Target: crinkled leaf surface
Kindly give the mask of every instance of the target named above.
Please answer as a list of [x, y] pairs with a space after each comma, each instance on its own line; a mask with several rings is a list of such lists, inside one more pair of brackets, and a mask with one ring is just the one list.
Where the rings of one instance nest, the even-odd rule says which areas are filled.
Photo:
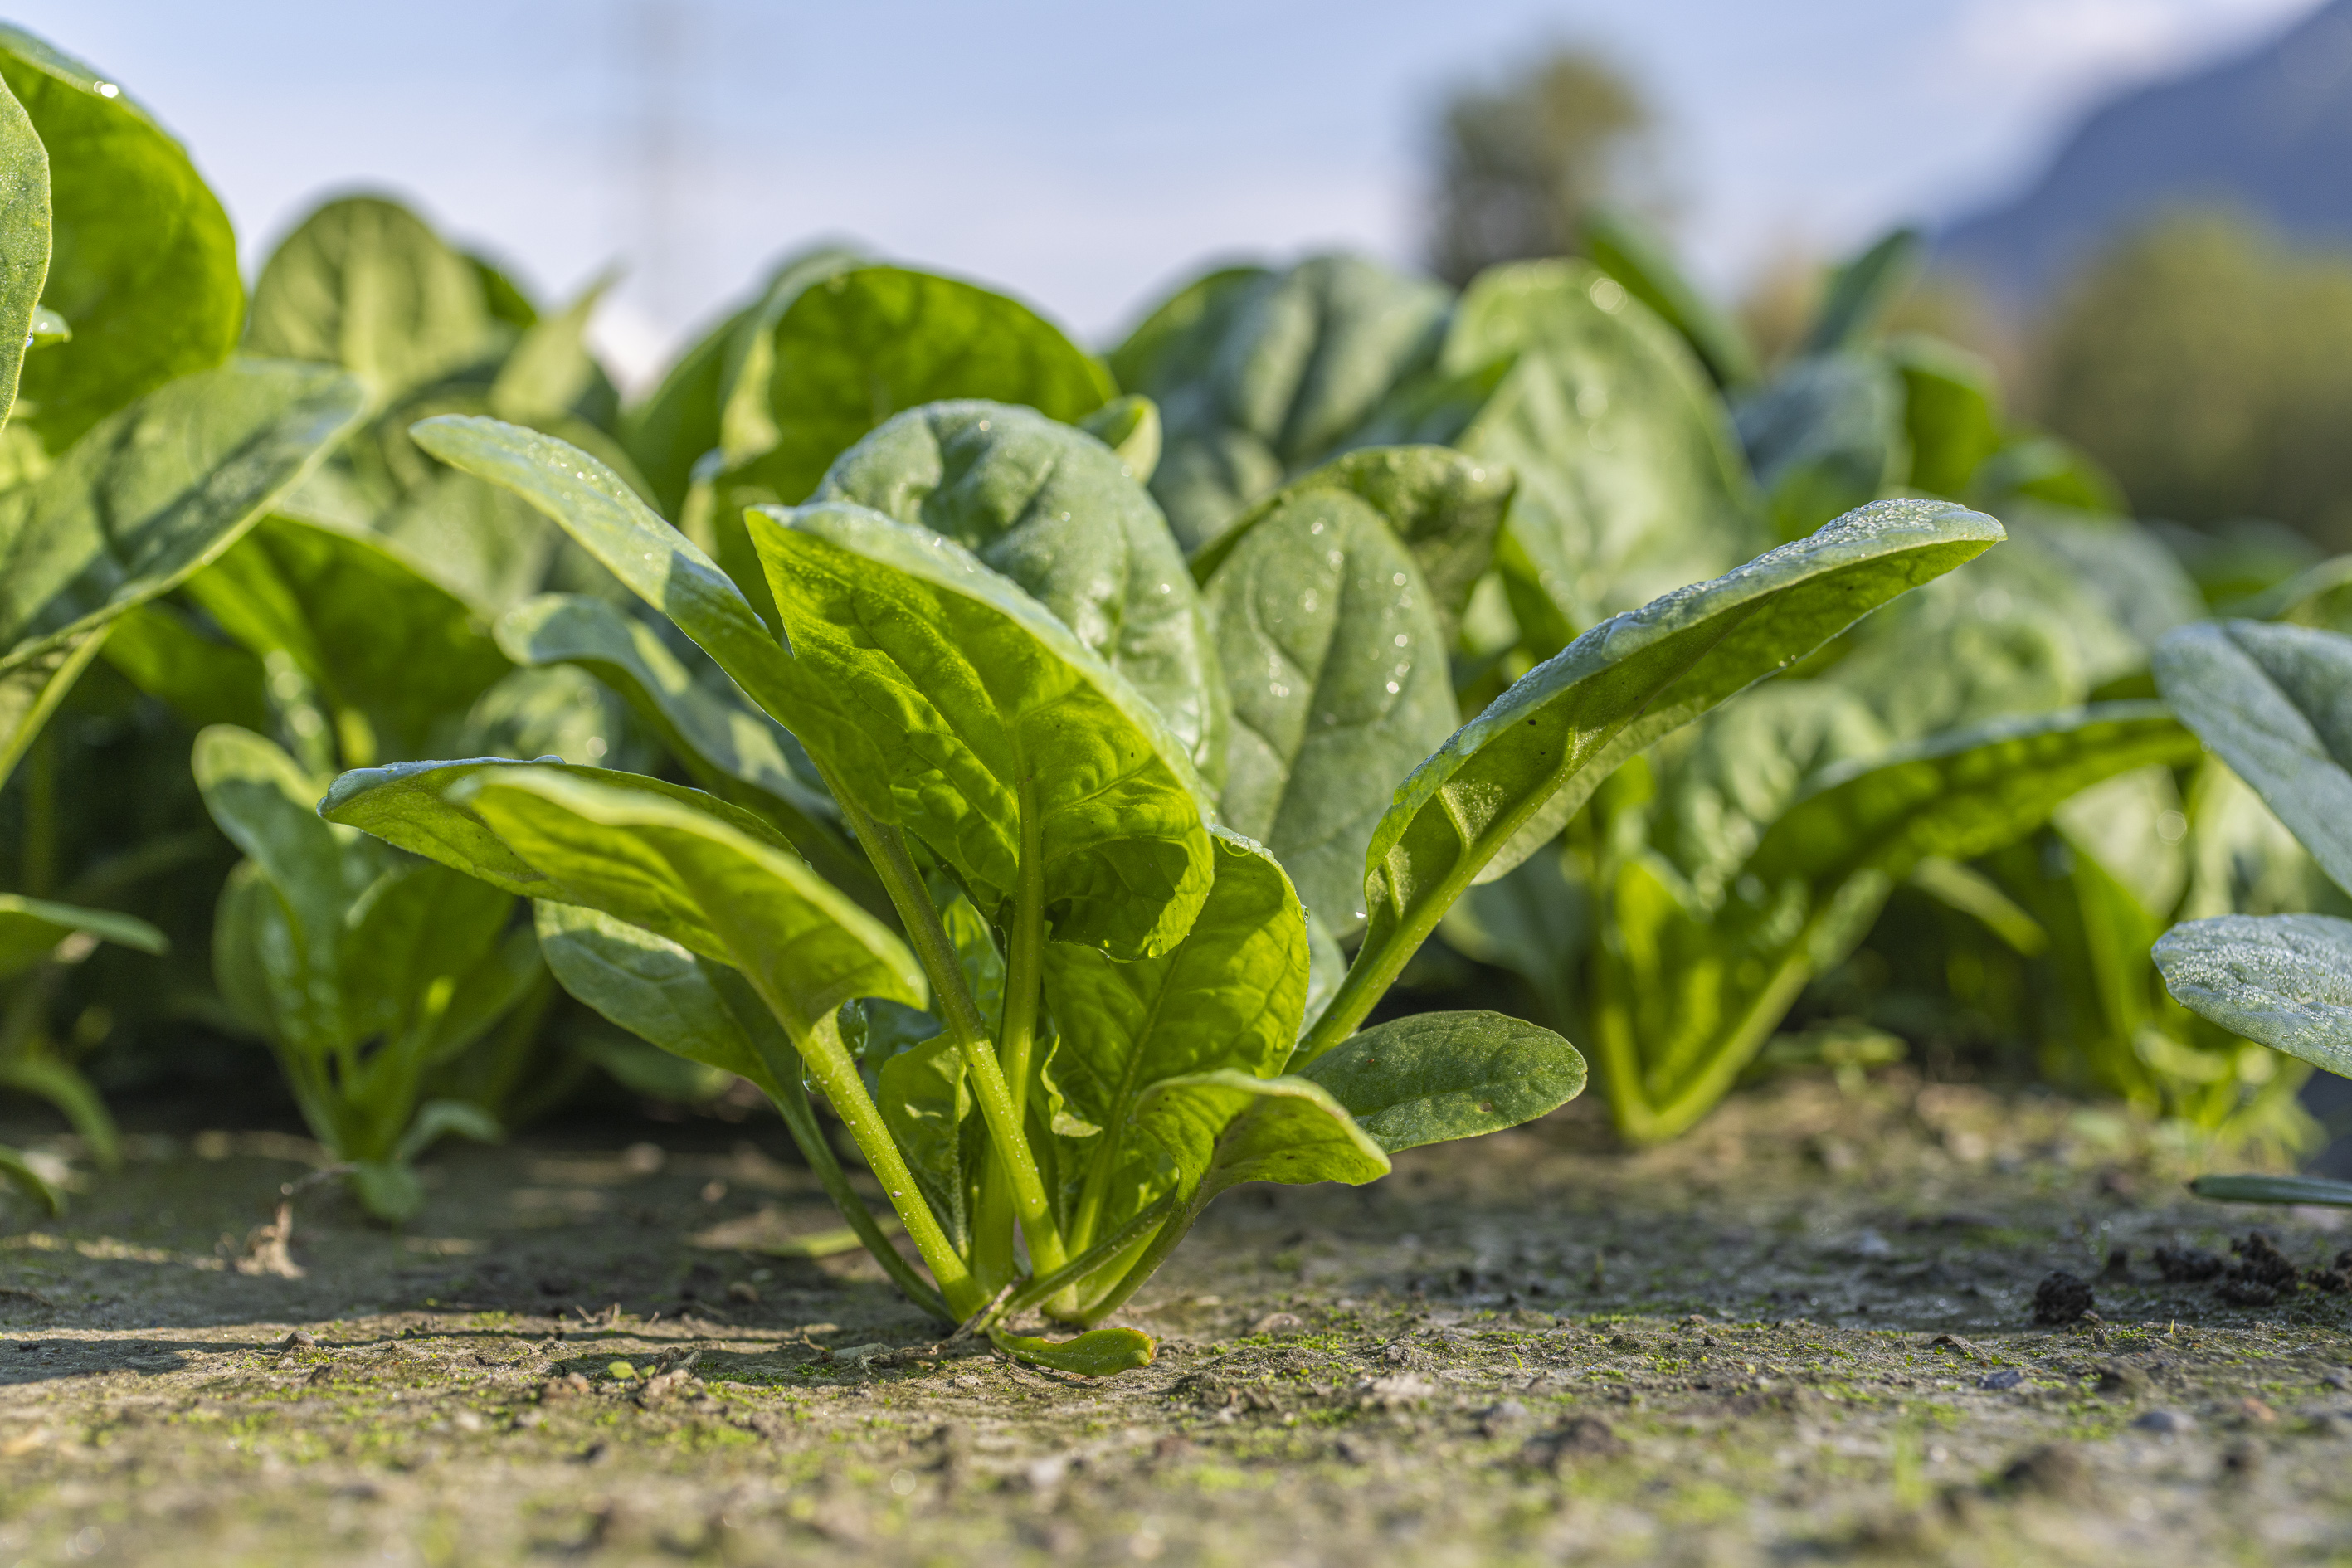
[[512, 342], [512, 331], [496, 319], [476, 267], [405, 206], [382, 197], [352, 196], [327, 202], [310, 215], [273, 251], [256, 284], [246, 344], [252, 353], [340, 364], [353, 373], [368, 389], [372, 407], [379, 410], [414, 390], [495, 357]]
[[[1304, 900], [1337, 938], [1361, 924], [1364, 849], [1400, 779], [1442, 742], [1460, 721], [1435, 595], [1384, 509], [1351, 486], [1317, 483], [1312, 477], [1286, 487], [1237, 524], [1234, 543], [1218, 549], [1207, 592], [1223, 676], [1234, 703], [1234, 732], [1220, 811], [1234, 830], [1262, 840], [1295, 878]], [[1469, 461], [1448, 453], [1440, 472]]]
[[2184, 626], [2159, 643], [2153, 663], [2158, 686], [2177, 714], [2252, 787], [2340, 887], [2352, 888], [2352, 639], [2313, 628], [2234, 620]]
[[869, 810], [878, 804], [954, 868], [985, 913], [1001, 907], [1015, 885], [1024, 793], [1039, 826], [1047, 934], [1130, 958], [1163, 952], [1180, 939], [1209, 889], [1211, 853], [1202, 799], [1183, 750], [1148, 704], [1053, 615], [951, 540], [858, 508], [828, 504], [754, 514], [750, 524], [790, 642], [791, 708], [779, 715]]
[[1580, 1092], [1587, 1079], [1584, 1059], [1570, 1043], [1550, 1030], [1491, 1011], [1423, 1013], [1389, 1021], [1357, 1034], [1302, 1069], [1302, 1075], [1328, 1090], [1362, 1129], [1391, 1155], [1423, 1144], [1477, 1136], [1522, 1123], [1549, 1113]]
[[219, 555], [352, 424], [359, 411], [359, 388], [338, 371], [268, 362], [240, 362], [173, 383], [102, 422], [39, 479], [0, 494], [0, 671], [7, 670], [173, 587]]
[[169, 381], [218, 365], [235, 347], [246, 303], [228, 217], [180, 145], [120, 86], [22, 29], [0, 25], [0, 75], [24, 109], [47, 151], [53, 244], [41, 302], [66, 320], [72, 335], [25, 361], [16, 419], [34, 430], [50, 453], [62, 452], [104, 416]]
[[1206, 614], [1162, 512], [1127, 462], [1095, 437], [1028, 410], [998, 403], [961, 401], [930, 405], [894, 416], [834, 461], [813, 500], [856, 504], [951, 538], [1036, 598], [1156, 707], [1199, 768], [1213, 778], [1221, 773], [1227, 716]]
[[1220, 273], [1189, 287], [1153, 316], [1120, 353], [1125, 387], [1160, 403], [1166, 445], [1151, 483], [1181, 542], [1191, 551], [1217, 537], [1243, 509], [1341, 445], [1396, 384], [1431, 362], [1445, 316], [1449, 295], [1441, 284], [1400, 274], [1360, 256], [1314, 257], [1282, 273]]
[[2343, 1076], [2352, 1076], [2352, 921], [2323, 915], [2287, 914], [2260, 917], [2231, 915], [2185, 922], [2167, 931], [2152, 952], [2168, 993], [2190, 1011], [2236, 1034]]
[[1509, 360], [1509, 367], [1451, 444], [1517, 474], [1505, 562], [1523, 592], [1537, 595], [1572, 633], [1685, 584], [1725, 572], [1768, 543], [1730, 428], [1705, 374], [1673, 331], [1612, 280], [1581, 261], [1536, 261], [1490, 268], [1465, 291], [1447, 331], [1438, 370], [1457, 378]]

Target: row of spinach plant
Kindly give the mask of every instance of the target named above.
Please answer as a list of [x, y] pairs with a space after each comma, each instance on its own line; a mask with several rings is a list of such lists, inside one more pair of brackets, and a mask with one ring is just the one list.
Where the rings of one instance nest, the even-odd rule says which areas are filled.
[[[1839, 272], [1801, 354], [1770, 373], [1636, 225], [1598, 214], [1582, 259], [1499, 266], [1459, 294], [1354, 256], [1213, 271], [1177, 290], [1103, 357], [997, 291], [840, 249], [793, 257], [627, 408], [585, 344], [598, 288], [542, 316], [509, 277], [383, 199], [331, 202], [278, 245], [247, 297], [226, 217], [182, 151], [116, 83], [8, 31], [0, 332], [16, 395], [0, 512], [0, 747], [17, 830], [0, 907], [0, 1083], [49, 1096], [104, 1159], [112, 1127], [72, 1056], [136, 990], [166, 1032], [199, 1020], [268, 1045], [304, 1117], [371, 1212], [397, 1220], [423, 1201], [412, 1163], [440, 1135], [489, 1137], [546, 1108], [584, 1060], [659, 1092], [757, 1085], [858, 1237], [912, 1302], [1039, 1361], [1100, 1373], [1149, 1358], [1148, 1339], [1101, 1324], [1235, 1182], [1373, 1181], [1402, 1150], [1528, 1121], [1582, 1089], [1582, 1040], [1628, 1138], [1673, 1137], [1793, 1037], [1785, 1020], [1853, 977], [1882, 918], [1928, 913], [1948, 992], [2061, 999], [1994, 1022], [2044, 1039], [2053, 1066], [2212, 1133], [2305, 1137], [2273, 1036], [2168, 995], [2147, 950], [2171, 919], [2309, 902], [2308, 858], [2156, 697], [2148, 649], [2228, 591], [2309, 620], [2331, 605], [2326, 569], [2279, 586], [2189, 572], [2077, 453], [2003, 419], [1990, 368], [1940, 342], [1880, 331], [1917, 248], [1898, 234]], [[1522, 1013], [1412, 1011], [1407, 993], [1446, 948], [1518, 974]], [[1054, 1342], [1003, 1326], [1031, 1308], [1083, 1331]], [[171, 984], [125, 985], [130, 962], [173, 965]], [[0, 1163], [53, 1203], [35, 1162]]]

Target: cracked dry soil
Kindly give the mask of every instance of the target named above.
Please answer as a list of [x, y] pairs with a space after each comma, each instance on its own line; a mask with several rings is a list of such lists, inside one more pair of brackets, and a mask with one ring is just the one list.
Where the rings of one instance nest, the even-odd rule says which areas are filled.
[[[1282, 1564], [1782, 1562], [1795, 1557], [1997, 1564], [2352, 1562], [2352, 1343], [2331, 1215], [2225, 1209], [2188, 1198], [2163, 1142], [2117, 1113], [1895, 1077], [1853, 1098], [1804, 1079], [1742, 1097], [1678, 1144], [1636, 1155], [1612, 1150], [1591, 1104], [1483, 1142], [1417, 1151], [1373, 1189], [1248, 1189], [1222, 1200], [1128, 1319], [1164, 1337], [1151, 1368], [1097, 1383], [1014, 1366], [971, 1344], [946, 1347], [856, 1254], [812, 1261], [772, 1250], [835, 1223], [771, 1125], [556, 1131], [436, 1159], [428, 1210], [402, 1234], [368, 1226], [331, 1193], [299, 1200], [287, 1279], [242, 1240], [314, 1150], [279, 1132], [146, 1131], [120, 1173], [90, 1175], [62, 1221], [9, 1210], [0, 1236], [0, 1563], [1131, 1563]], [[2092, 1315], [2055, 1326], [2033, 1321], [2053, 1271], [2088, 1288]]]

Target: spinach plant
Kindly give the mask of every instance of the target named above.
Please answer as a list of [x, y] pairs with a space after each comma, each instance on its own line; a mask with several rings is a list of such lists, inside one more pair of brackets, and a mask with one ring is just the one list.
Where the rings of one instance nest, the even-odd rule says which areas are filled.
[[323, 784], [266, 738], [226, 725], [199, 734], [192, 764], [207, 809], [246, 856], [224, 887], [215, 929], [215, 979], [232, 1011], [272, 1046], [306, 1121], [334, 1160], [352, 1165], [352, 1187], [368, 1211], [389, 1221], [408, 1218], [424, 1198], [411, 1163], [433, 1142], [450, 1131], [495, 1142], [502, 1130], [478, 1105], [450, 1099], [422, 1100], [427, 1073], [500, 1026], [527, 1034], [536, 1021], [528, 1001], [543, 978], [531, 931], [514, 925], [511, 895], [320, 819], [313, 807]]
[[[948, 1320], [1034, 1306], [1080, 1328], [1100, 1322], [1146, 1280], [1215, 1194], [1238, 1181], [1373, 1180], [1399, 1150], [1505, 1127], [1550, 1110], [1582, 1087], [1582, 1059], [1557, 1035], [1491, 1015], [1425, 1015], [1360, 1028], [1391, 980], [1465, 888], [1538, 847], [1609, 767], [1841, 630], [1876, 605], [1979, 552], [2000, 536], [1991, 521], [1941, 504], [1884, 506], [1594, 629], [1422, 761], [1370, 824], [1360, 875], [1327, 910], [1365, 924], [1354, 962], [1312, 1017], [1309, 933], [1297, 887], [1276, 853], [1223, 826], [1191, 746], [1120, 668], [1120, 585], [1069, 623], [1011, 575], [1043, 566], [992, 530], [950, 486], [912, 485], [897, 499], [919, 522], [840, 498], [877, 447], [844, 457], [806, 507], [751, 509], [741, 521], [778, 620], [764, 621], [740, 585], [603, 465], [554, 439], [488, 419], [437, 419], [416, 428], [421, 447], [529, 498], [712, 658], [802, 749], [882, 889], [898, 929], [814, 873], [774, 820], [698, 792], [554, 763], [425, 762], [346, 773], [320, 812], [536, 901], [548, 961], [568, 988], [660, 1046], [740, 1071], [770, 1093], [853, 1225], [909, 1299]], [[803, 1088], [813, 1087], [845, 1121], [929, 1278], [887, 1244], [817, 1131]], [[1017, 1353], [1098, 1373], [1150, 1355], [1141, 1335], [1100, 1328], [1059, 1343], [1003, 1337]], [[1293, 500], [1303, 540], [1347, 557], [1332, 521], [1384, 491], [1378, 475]], [[905, 416], [918, 468], [940, 430], [985, 435], [995, 416], [954, 409]], [[1412, 634], [1382, 627], [1380, 695], [1402, 697]], [[1207, 582], [1283, 532], [1278, 508], [1241, 538]], [[1429, 579], [1411, 554], [1381, 557], [1389, 596]], [[1182, 594], [1171, 574], [1144, 578], [1144, 602]], [[908, 1010], [929, 1017], [901, 1049]]]

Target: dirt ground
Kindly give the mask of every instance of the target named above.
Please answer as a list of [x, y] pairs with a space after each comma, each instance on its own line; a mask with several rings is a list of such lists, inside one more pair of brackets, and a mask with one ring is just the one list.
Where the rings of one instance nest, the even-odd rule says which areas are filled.
[[[1038, 1373], [939, 1338], [862, 1258], [776, 1255], [835, 1224], [770, 1121], [544, 1131], [501, 1149], [448, 1148], [430, 1163], [430, 1205], [404, 1233], [367, 1226], [331, 1187], [299, 1194], [286, 1257], [250, 1234], [318, 1152], [285, 1132], [206, 1131], [152, 1114], [121, 1172], [87, 1173], [65, 1219], [0, 1213], [0, 1563], [1008, 1563], [1304, 1564], [1860, 1561], [2108, 1564], [2352, 1563], [2352, 1341], [2330, 1212], [2224, 1210], [2180, 1192], [2186, 1156], [2119, 1113], [1895, 1078], [1854, 1096], [1801, 1079], [1742, 1097], [1682, 1142], [1639, 1155], [1612, 1150], [1592, 1105], [1480, 1143], [1416, 1152], [1373, 1189], [1246, 1189], [1223, 1199], [1127, 1319], [1164, 1337], [1154, 1366], [1103, 1382]], [[2095, 1298], [2089, 1317], [2037, 1325], [2036, 1291], [2054, 1270], [2077, 1276]], [[2228, 1248], [2261, 1223], [2284, 1256]]]

